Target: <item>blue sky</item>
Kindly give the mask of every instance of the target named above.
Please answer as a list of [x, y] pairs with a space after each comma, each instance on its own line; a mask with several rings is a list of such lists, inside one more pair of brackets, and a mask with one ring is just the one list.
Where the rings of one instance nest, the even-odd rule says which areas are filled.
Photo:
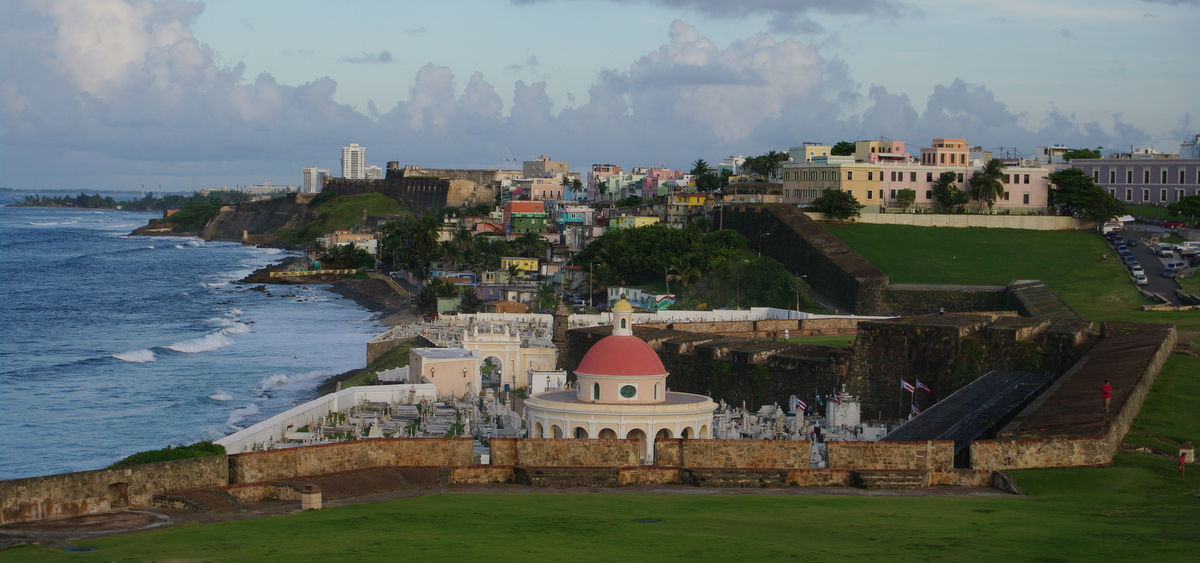
[[1030, 153], [1041, 144], [1118, 148], [1137, 144], [1174, 152], [1185, 135], [1200, 133], [1200, 58], [1194, 36], [1200, 20], [1200, 0], [1165, 1], [1117, 0], [1044, 2], [751, 0], [548, 1], [340, 2], [227, 1], [21, 0], [0, 4], [0, 158], [7, 187], [54, 189], [136, 189], [140, 184], [182, 190], [252, 183], [297, 184], [301, 166], [318, 165], [338, 174], [340, 147], [353, 141], [367, 146], [369, 163], [382, 166], [387, 161], [443, 167], [493, 167], [507, 158], [526, 160], [546, 153], [583, 171], [592, 163], [686, 167], [697, 158], [715, 161], [732, 154], [752, 155], [809, 141], [827, 142], [882, 137], [907, 141], [915, 150], [934, 137], [960, 137], [989, 149]]

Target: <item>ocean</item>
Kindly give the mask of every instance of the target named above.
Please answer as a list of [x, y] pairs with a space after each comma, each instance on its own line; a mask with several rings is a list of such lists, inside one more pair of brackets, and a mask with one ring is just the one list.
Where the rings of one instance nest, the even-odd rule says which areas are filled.
[[0, 211], [0, 327], [0, 480], [102, 468], [135, 452], [219, 438], [316, 396], [315, 387], [326, 377], [365, 365], [365, 342], [385, 329], [366, 309], [319, 286], [267, 286], [270, 292], [256, 292], [235, 283], [253, 270], [287, 256], [287, 252], [178, 237], [131, 237], [126, 234], [160, 214], [123, 211], [2, 207]]

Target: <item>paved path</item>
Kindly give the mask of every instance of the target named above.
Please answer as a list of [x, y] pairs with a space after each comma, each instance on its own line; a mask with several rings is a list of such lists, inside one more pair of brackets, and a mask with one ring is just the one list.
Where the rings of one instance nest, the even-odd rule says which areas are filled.
[[[1145, 287], [1141, 285], [1140, 289], [1163, 297], [1169, 304], [1178, 306], [1183, 304], [1174, 291], [1180, 287], [1174, 279], [1161, 277], [1166, 263], [1181, 260], [1177, 257], [1168, 259], [1158, 257], [1150, 247], [1148, 243], [1142, 240], [1153, 234], [1163, 232], [1163, 229], [1140, 224], [1119, 234], [1127, 240], [1132, 238], [1138, 240], [1138, 246], [1130, 248], [1135, 258], [1144, 268], [1148, 283]], [[1117, 255], [1114, 250], [1109, 256], [1114, 259]]]

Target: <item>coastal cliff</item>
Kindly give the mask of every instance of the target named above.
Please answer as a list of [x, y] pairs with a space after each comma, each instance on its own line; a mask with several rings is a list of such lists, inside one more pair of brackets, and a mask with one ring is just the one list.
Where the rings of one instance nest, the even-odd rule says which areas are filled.
[[[286, 197], [222, 207], [202, 229], [199, 236], [206, 240], [266, 243], [281, 229], [290, 228], [301, 228], [309, 223], [318, 219], [318, 213], [307, 205], [307, 198], [298, 198], [296, 194], [291, 194]], [[254, 238], [249, 241], [244, 240], [243, 235]]]

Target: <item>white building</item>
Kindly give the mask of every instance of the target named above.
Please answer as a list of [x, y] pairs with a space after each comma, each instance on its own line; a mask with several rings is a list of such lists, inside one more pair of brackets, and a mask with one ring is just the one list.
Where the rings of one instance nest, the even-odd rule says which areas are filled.
[[321, 169], [314, 166], [302, 168], [302, 174], [301, 193], [319, 193], [323, 187], [325, 178], [329, 176], [329, 169]]
[[368, 165], [365, 168], [365, 179], [384, 179], [383, 170], [380, 166]]
[[341, 164], [342, 168], [342, 177], [349, 179], [366, 179], [366, 149], [355, 143], [351, 143], [348, 147], [343, 147]]
[[253, 195], [265, 195], [277, 193], [289, 193], [297, 191], [296, 187], [288, 185], [282, 186], [274, 185], [269, 181], [267, 181], [259, 185], [251, 185], [246, 187], [246, 192]]

